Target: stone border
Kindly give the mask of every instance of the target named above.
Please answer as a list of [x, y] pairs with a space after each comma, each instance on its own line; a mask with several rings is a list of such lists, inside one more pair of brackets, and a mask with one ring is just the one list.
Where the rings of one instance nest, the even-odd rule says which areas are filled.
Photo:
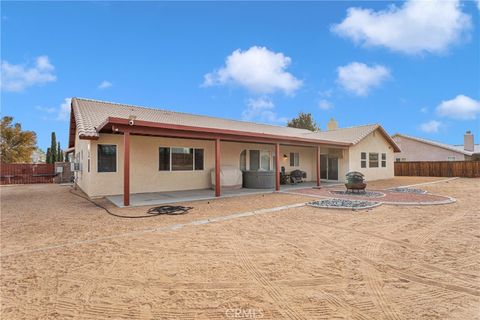
[[383, 204], [390, 205], [403, 206], [401, 205], [408, 206], [421, 206], [434, 205], [438, 205], [449, 204], [457, 202], [457, 200], [456, 199], [452, 197], [434, 194], [428, 194], [431, 195], [447, 198], [447, 199], [439, 201], [418, 202], [382, 202]]
[[[372, 203], [372, 205], [364, 207], [357, 207], [337, 206], [327, 206], [315, 205], [312, 203], [316, 201], [309, 202], [306, 203], [306, 205], [311, 207], [323, 209], [335, 209], [353, 211], [365, 210], [374, 208], [382, 205], [382, 203], [373, 201], [364, 200], [364, 202], [368, 202]], [[318, 203], [319, 202], [326, 200], [341, 200], [339, 201], [345, 200], [354, 201], [359, 201], [360, 203], [360, 200], [355, 200], [336, 198], [328, 198], [324, 199], [317, 200]]]

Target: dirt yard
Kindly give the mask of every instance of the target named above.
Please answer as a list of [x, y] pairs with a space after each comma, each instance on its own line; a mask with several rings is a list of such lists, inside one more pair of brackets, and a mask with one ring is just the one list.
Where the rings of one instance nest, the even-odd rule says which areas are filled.
[[[161, 216], [145, 219], [122, 219], [111, 216], [101, 209], [69, 192], [70, 187], [55, 185], [1, 186], [1, 319], [284, 319], [480, 319], [480, 179], [457, 179], [418, 187], [433, 193], [457, 198], [457, 203], [432, 206], [382, 206], [366, 211], [340, 211], [293, 205], [313, 200], [312, 196], [285, 194], [258, 195], [188, 203], [195, 208], [184, 216]], [[439, 179], [402, 177], [391, 180], [372, 183], [369, 187], [376, 189], [433, 181]], [[118, 209], [104, 200], [99, 201], [118, 214], [141, 215], [149, 208]], [[292, 206], [283, 210], [268, 210], [280, 206]]]

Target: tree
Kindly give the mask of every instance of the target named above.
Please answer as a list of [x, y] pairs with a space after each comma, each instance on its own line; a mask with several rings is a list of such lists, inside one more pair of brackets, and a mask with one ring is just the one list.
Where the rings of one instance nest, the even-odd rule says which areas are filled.
[[13, 117], [5, 116], [1, 119], [0, 128], [0, 162], [5, 163], [26, 163], [31, 161], [32, 152], [36, 149], [36, 134], [32, 131], [23, 131], [20, 123], [13, 124]]
[[57, 155], [57, 161], [62, 162], [63, 162], [63, 152], [61, 148], [60, 142], [58, 142]]
[[308, 113], [300, 112], [297, 117], [292, 119], [293, 120], [288, 121], [287, 126], [290, 127], [305, 129], [312, 131], [319, 131], [319, 128], [313, 118], [311, 114], [312, 113]]
[[56, 136], [55, 132], [52, 132], [51, 135], [51, 148], [50, 146], [51, 162], [49, 163], [55, 163], [53, 162], [57, 161], [57, 145]]
[[50, 164], [52, 163], [51, 152], [50, 148], [47, 148], [46, 159], [46, 163]]

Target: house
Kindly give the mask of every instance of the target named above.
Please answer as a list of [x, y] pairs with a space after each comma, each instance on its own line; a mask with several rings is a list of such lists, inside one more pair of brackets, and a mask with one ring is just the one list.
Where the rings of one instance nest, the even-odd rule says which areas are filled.
[[397, 161], [458, 161], [471, 160], [480, 156], [480, 145], [474, 143], [474, 136], [471, 131], [467, 131], [464, 136], [464, 145], [451, 145], [425, 139], [401, 134], [393, 134], [392, 138], [400, 148], [402, 151], [395, 155]]
[[[350, 171], [362, 171], [368, 180], [386, 179], [394, 176], [394, 153], [400, 151], [397, 145], [380, 125], [376, 124], [339, 129], [334, 121], [329, 122], [329, 131], [313, 132], [308, 130], [218, 118], [79, 98], [73, 98], [71, 104], [69, 145], [80, 170], [76, 174], [76, 183], [89, 197], [96, 197], [123, 194], [124, 205], [130, 205], [130, 193], [163, 192], [215, 188], [215, 196], [221, 196], [220, 171], [224, 166], [239, 168], [244, 171], [270, 171], [275, 173], [275, 183], [271, 189], [280, 190], [280, 168], [284, 167], [287, 172], [298, 168], [306, 173], [306, 180], [320, 185], [321, 180], [343, 181], [345, 174]], [[215, 180], [212, 185], [211, 174]]]

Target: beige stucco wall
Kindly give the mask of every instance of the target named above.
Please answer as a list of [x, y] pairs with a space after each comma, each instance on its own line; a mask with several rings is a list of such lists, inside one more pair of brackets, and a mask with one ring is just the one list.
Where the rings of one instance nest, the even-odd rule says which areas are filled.
[[[393, 178], [394, 176], [394, 159], [396, 154], [394, 153], [393, 148], [378, 130], [377, 130], [369, 134], [369, 135], [357, 144], [349, 149], [349, 171], [358, 171], [363, 173], [367, 181], [386, 179]], [[379, 168], [369, 168], [368, 153], [375, 152], [379, 153]], [[361, 152], [367, 152], [367, 168], [361, 168]], [[386, 168], [381, 167], [381, 153], [386, 153]]]
[[90, 140], [82, 140], [78, 138], [78, 132], [76, 132], [74, 162], [79, 162], [83, 170], [74, 172], [75, 181], [78, 186], [82, 190], [89, 195], [90, 176], [87, 170], [88, 164], [88, 156], [90, 148]]
[[[210, 175], [215, 165], [214, 153], [214, 141], [140, 136], [131, 136], [130, 146], [131, 150], [130, 163], [130, 189], [132, 193], [157, 192], [179, 190], [205, 189], [211, 187]], [[98, 140], [76, 140], [76, 148], [75, 153], [83, 153], [82, 164], [83, 170], [77, 174], [77, 185], [91, 197], [123, 194], [123, 135], [103, 134]], [[159, 171], [158, 155], [160, 147], [191, 147], [204, 149], [204, 170], [198, 171]], [[275, 149], [274, 145], [261, 144], [226, 142], [221, 141], [221, 166], [231, 166], [239, 168], [240, 162], [240, 153], [244, 150], [263, 150], [271, 153], [271, 169], [274, 170], [274, 153]], [[281, 156], [280, 161], [288, 172], [298, 168], [289, 166], [289, 152], [300, 152], [300, 170], [307, 171], [307, 181], [316, 179], [315, 164], [316, 166], [315, 149], [306, 147], [281, 146], [280, 151]], [[117, 148], [117, 172], [97, 172], [97, 144], [115, 144]], [[87, 160], [90, 149], [90, 172], [88, 172]], [[287, 154], [288, 158], [284, 159], [282, 154]], [[247, 170], [249, 162], [247, 151]]]
[[465, 155], [461, 153], [434, 146], [430, 144], [424, 143], [404, 137], [396, 136], [392, 138], [395, 139], [394, 140], [400, 148], [402, 152], [394, 154], [396, 158], [405, 158], [405, 161], [447, 161], [449, 157], [455, 157], [455, 160], [465, 160]]

